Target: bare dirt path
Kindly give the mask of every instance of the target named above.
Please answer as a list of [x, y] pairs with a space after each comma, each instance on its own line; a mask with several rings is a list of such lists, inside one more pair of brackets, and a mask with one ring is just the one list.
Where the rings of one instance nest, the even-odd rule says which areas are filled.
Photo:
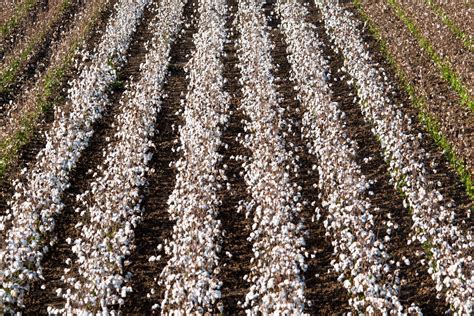
[[225, 187], [221, 192], [220, 197], [222, 204], [218, 218], [222, 222], [223, 240], [222, 249], [220, 255], [220, 264], [222, 268], [220, 278], [223, 282], [222, 289], [222, 298], [224, 306], [224, 313], [244, 314], [244, 310], [240, 308], [238, 302], [244, 302], [249, 286], [244, 280], [244, 276], [250, 272], [250, 261], [253, 255], [251, 243], [246, 239], [250, 236], [251, 219], [245, 217], [245, 211], [238, 212], [239, 201], [249, 200], [249, 196], [243, 176], [244, 172], [242, 161], [234, 158], [238, 156], [251, 157], [251, 152], [243, 146], [238, 137], [245, 134], [243, 120], [246, 119], [240, 108], [241, 92], [241, 85], [239, 84], [240, 74], [236, 52], [236, 42], [239, 35], [237, 30], [232, 27], [235, 20], [235, 15], [237, 11], [237, 0], [229, 0], [227, 5], [229, 14], [226, 24], [229, 41], [225, 44], [224, 51], [226, 55], [223, 59], [224, 67], [223, 77], [227, 80], [224, 89], [230, 96], [230, 103], [229, 108], [231, 112], [227, 128], [223, 134], [223, 142], [228, 148], [221, 148], [220, 152], [223, 156], [222, 165], [228, 165], [225, 174], [228, 179], [229, 187]]

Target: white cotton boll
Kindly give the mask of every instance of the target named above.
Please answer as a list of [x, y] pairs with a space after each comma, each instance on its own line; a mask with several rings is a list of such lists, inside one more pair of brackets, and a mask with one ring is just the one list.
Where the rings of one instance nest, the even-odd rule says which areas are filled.
[[349, 280], [345, 280], [343, 284], [344, 288], [349, 289], [350, 289], [351, 285], [352, 286], [350, 281]]
[[[127, 289], [126, 287], [122, 287], [121, 290], [121, 297], [124, 298], [127, 296]], [[123, 305], [123, 304], [124, 303], [120, 304]]]

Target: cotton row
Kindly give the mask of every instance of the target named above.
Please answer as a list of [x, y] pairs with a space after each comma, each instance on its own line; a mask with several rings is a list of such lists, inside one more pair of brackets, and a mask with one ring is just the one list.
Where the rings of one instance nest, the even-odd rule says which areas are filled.
[[224, 0], [199, 0], [196, 15], [198, 19], [198, 31], [194, 36], [195, 50], [185, 68], [189, 80], [188, 91], [185, 98], [183, 115], [185, 124], [180, 127], [180, 149], [181, 157], [175, 164], [177, 171], [175, 187], [168, 201], [170, 218], [176, 222], [173, 228], [172, 238], [165, 243], [166, 254], [169, 258], [166, 266], [162, 272], [160, 283], [164, 285], [165, 293], [161, 306], [163, 313], [177, 315], [186, 314], [223, 313], [220, 290], [222, 283], [219, 279], [219, 265], [218, 254], [220, 250], [221, 234], [221, 222], [216, 219], [221, 202], [218, 193], [225, 173], [218, 166], [223, 156], [217, 152], [222, 145], [222, 131], [228, 119], [228, 96], [223, 90], [224, 83], [222, 58], [226, 32], [224, 27], [227, 10]]
[[376, 68], [363, 41], [355, 19], [335, 1], [316, 1], [323, 14], [327, 33], [344, 56], [345, 64], [349, 73], [356, 81], [360, 105], [365, 119], [373, 124], [373, 133], [379, 138], [393, 180], [402, 189], [406, 201], [412, 212], [414, 238], [419, 240], [429, 252], [430, 272], [436, 284], [436, 289], [446, 296], [447, 301], [458, 314], [471, 314], [473, 310], [472, 305], [474, 294], [474, 265], [469, 251], [474, 245], [470, 233], [461, 232], [455, 223], [455, 214], [450, 202], [446, 201], [427, 177], [428, 171], [423, 161], [429, 161], [426, 152], [422, 149], [415, 130], [408, 116], [404, 114], [400, 106], [394, 104], [388, 96], [391, 88], [382, 70]]
[[65, 109], [57, 109], [55, 122], [47, 136], [46, 145], [38, 154], [36, 163], [30, 171], [23, 170], [24, 181], [15, 182], [15, 193], [9, 204], [10, 208], [5, 216], [0, 219], [0, 229], [9, 228], [6, 234], [5, 246], [0, 252], [0, 311], [14, 311], [16, 307], [22, 305], [25, 292], [29, 290], [30, 282], [42, 277], [41, 259], [53, 240], [50, 235], [55, 227], [54, 217], [62, 211], [64, 205], [61, 201], [62, 194], [69, 185], [69, 175], [93, 133], [92, 124], [100, 117], [107, 100], [106, 91], [109, 85], [116, 77], [116, 69], [125, 59], [125, 52], [129, 45], [131, 37], [141, 17], [148, 0], [122, 0], [117, 3], [115, 15], [109, 23], [98, 47], [89, 57], [93, 62], [89, 65], [83, 66], [80, 76], [72, 82], [72, 86], [69, 91], [69, 99]]
[[[374, 213], [378, 212], [364, 196], [369, 184], [354, 159], [356, 144], [348, 139], [344, 129], [343, 115], [337, 103], [331, 101], [331, 92], [326, 78], [329, 71], [328, 63], [321, 52], [321, 43], [315, 34], [313, 27], [304, 21], [308, 15], [307, 9], [294, 0], [278, 0], [277, 9], [282, 19], [282, 29], [288, 45], [289, 60], [292, 67], [292, 78], [295, 82], [298, 93], [298, 98], [304, 109], [304, 134], [308, 141], [309, 150], [318, 157], [319, 188], [323, 191], [323, 204], [327, 210], [327, 218], [324, 223], [329, 235], [337, 237], [332, 242], [337, 259], [331, 263], [344, 280], [344, 285], [351, 294], [350, 304], [354, 309], [368, 314], [381, 313], [400, 314], [403, 308], [398, 299], [399, 284], [397, 274], [388, 264], [388, 255], [384, 249], [383, 240], [375, 237]], [[384, 239], [389, 240], [388, 236]]]
[[297, 173], [297, 168], [291, 152], [287, 151], [280, 126], [287, 124], [282, 118], [283, 108], [279, 107], [274, 78], [271, 72], [273, 62], [270, 55], [272, 47], [268, 37], [265, 17], [258, 1], [243, 0], [238, 3], [238, 14], [235, 27], [241, 34], [238, 44], [238, 54], [243, 96], [241, 104], [241, 108], [249, 120], [244, 126], [246, 133], [244, 144], [253, 153], [250, 161], [244, 164], [245, 173], [244, 177], [251, 200], [246, 206], [247, 216], [251, 216], [253, 221], [252, 230], [249, 240], [253, 243], [253, 253], [251, 273], [246, 277], [251, 286], [244, 303], [248, 314], [297, 314], [302, 313], [305, 301], [304, 294], [304, 283], [302, 274], [306, 268], [303, 255], [304, 243], [300, 226], [295, 223], [301, 210], [300, 195], [299, 189], [290, 179], [290, 168]]
[[176, 35], [182, 18], [183, 0], [167, 0], [161, 2], [149, 27], [150, 33], [155, 34], [150, 43], [145, 44], [149, 51], [140, 67], [142, 74], [140, 81], [132, 82], [120, 101], [120, 112], [117, 118], [116, 129], [113, 139], [104, 151], [105, 161], [98, 169], [89, 190], [77, 197], [83, 206], [76, 211], [81, 213], [81, 222], [75, 224], [80, 237], [70, 242], [75, 257], [65, 260], [71, 266], [66, 269], [63, 279], [66, 284], [65, 290], [61, 289], [56, 290], [67, 301], [63, 310], [49, 308], [50, 313], [92, 314], [97, 312], [108, 313], [116, 313], [110, 305], [123, 305], [126, 294], [132, 290], [127, 284], [129, 277], [124, 270], [125, 259], [132, 249], [135, 228], [141, 217], [139, 189], [146, 184], [146, 176], [149, 172], [148, 163], [151, 158], [150, 150], [153, 146], [150, 139], [155, 132], [155, 123], [160, 110], [160, 100], [162, 93], [162, 86], [167, 69], [171, 42]]

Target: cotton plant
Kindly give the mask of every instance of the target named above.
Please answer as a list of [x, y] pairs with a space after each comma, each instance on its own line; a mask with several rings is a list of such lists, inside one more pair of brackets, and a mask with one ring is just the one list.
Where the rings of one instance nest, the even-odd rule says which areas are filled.
[[93, 133], [92, 124], [101, 117], [103, 109], [108, 102], [106, 92], [109, 84], [117, 78], [117, 69], [125, 60], [125, 52], [129, 45], [131, 37], [143, 14], [144, 8], [149, 0], [122, 0], [116, 3], [114, 18], [109, 22], [99, 45], [92, 53], [83, 52], [93, 61], [90, 65], [82, 66], [79, 77], [72, 81], [68, 94], [68, 100], [64, 109], [60, 108], [56, 109], [56, 118], [50, 131], [46, 136], [46, 146], [38, 153], [35, 165], [29, 170], [23, 170], [21, 177], [26, 180], [16, 182], [15, 191], [6, 214], [0, 218], [0, 228], [6, 229], [4, 246], [0, 251], [0, 311], [13, 312], [23, 305], [25, 293], [29, 290], [31, 282], [42, 278], [42, 259], [54, 240], [51, 235], [55, 227], [55, 217], [62, 212], [64, 205], [61, 199], [62, 194], [69, 186], [70, 171], [75, 167], [82, 151], [86, 148]]
[[148, 164], [152, 157], [150, 152], [154, 146], [150, 139], [156, 131], [155, 123], [160, 111], [160, 101], [162, 94], [162, 87], [167, 70], [171, 44], [179, 29], [182, 19], [182, 13], [185, 2], [179, 0], [169, 0], [160, 2], [160, 7], [155, 10], [153, 19], [148, 27], [153, 36], [150, 42], [146, 45], [148, 51], [140, 68], [143, 73], [139, 80], [131, 82], [120, 100], [115, 132], [112, 140], [104, 150], [105, 161], [94, 174], [90, 189], [77, 197], [81, 205], [77, 211], [81, 215], [80, 222], [75, 225], [79, 236], [76, 240], [68, 240], [75, 257], [66, 259], [67, 267], [62, 278], [65, 283], [64, 288], [57, 288], [57, 294], [65, 299], [66, 303], [63, 308], [48, 308], [50, 314], [69, 313], [73, 314], [118, 313], [110, 306], [123, 305], [127, 294], [133, 290], [128, 283], [130, 275], [125, 272], [125, 257], [129, 255], [133, 247], [134, 229], [141, 219], [142, 211], [140, 207], [141, 198], [139, 191], [146, 183], [146, 177], [150, 170]]
[[430, 158], [421, 145], [415, 128], [408, 115], [404, 113], [402, 106], [394, 103], [390, 96], [391, 86], [382, 68], [376, 67], [359, 31], [356, 19], [341, 7], [337, 1], [327, 1], [315, 0], [323, 15], [327, 33], [344, 58], [344, 66], [355, 81], [360, 106], [365, 119], [373, 125], [372, 131], [379, 139], [394, 184], [401, 189], [405, 197], [405, 203], [411, 210], [413, 222], [412, 232], [414, 240], [418, 240], [424, 247], [430, 263], [429, 272], [436, 284], [436, 290], [444, 295], [456, 315], [473, 314], [474, 283], [474, 264], [470, 250], [474, 245], [471, 232], [463, 231], [456, 225], [454, 204], [443, 196], [428, 177]]
[[305, 21], [308, 14], [307, 9], [296, 1], [290, 0], [278, 0], [277, 11], [282, 19], [281, 28], [288, 45], [288, 58], [292, 68], [292, 75], [297, 91], [297, 96], [304, 110], [303, 133], [308, 142], [309, 151], [318, 158], [318, 186], [322, 193], [322, 202], [328, 213], [324, 225], [329, 235], [335, 237], [332, 241], [336, 258], [332, 262], [335, 271], [339, 273], [344, 286], [351, 295], [350, 304], [354, 310], [370, 314], [379, 313], [401, 314], [403, 307], [398, 298], [399, 287], [398, 274], [388, 263], [389, 256], [385, 250], [383, 239], [375, 236], [374, 214], [380, 211], [372, 205], [364, 195], [370, 185], [361, 172], [360, 166], [355, 162], [356, 143], [347, 138], [342, 114], [338, 104], [331, 100], [331, 90], [326, 78], [329, 71], [328, 62], [322, 54], [321, 43], [310, 24]]
[[266, 25], [266, 20], [259, 2], [243, 0], [239, 2], [235, 27], [241, 34], [238, 43], [238, 55], [243, 97], [241, 104], [242, 111], [249, 118], [244, 127], [246, 133], [244, 144], [252, 153], [250, 160], [244, 163], [244, 177], [251, 200], [247, 206], [247, 216], [251, 217], [253, 224], [249, 239], [253, 244], [253, 256], [250, 274], [244, 277], [251, 285], [243, 303], [247, 314], [301, 314], [305, 305], [303, 272], [307, 269], [304, 260], [304, 242], [300, 225], [293, 223], [301, 211], [299, 188], [290, 179], [289, 168], [298, 173], [294, 156], [285, 147], [285, 143], [280, 126], [287, 124], [282, 116], [283, 110], [280, 106], [272, 72], [271, 46]]
[[220, 290], [222, 283], [219, 278], [219, 261], [220, 243], [222, 238], [221, 224], [217, 217], [221, 203], [218, 193], [224, 179], [224, 171], [219, 168], [223, 156], [218, 152], [223, 145], [222, 134], [227, 122], [229, 113], [228, 105], [229, 97], [224, 91], [223, 65], [222, 60], [224, 45], [227, 35], [225, 28], [225, 19], [227, 12], [226, 1], [222, 0], [211, 1], [199, 0], [195, 14], [198, 18], [198, 32], [193, 36], [195, 48], [185, 68], [189, 81], [187, 93], [184, 100], [184, 109], [182, 113], [184, 124], [179, 130], [179, 134], [181, 158], [175, 164], [177, 172], [175, 187], [168, 201], [170, 218], [176, 221], [171, 239], [165, 242], [166, 254], [169, 258], [161, 274], [160, 283], [165, 289], [164, 297], [161, 303], [161, 311], [166, 314], [190, 314], [223, 313]]

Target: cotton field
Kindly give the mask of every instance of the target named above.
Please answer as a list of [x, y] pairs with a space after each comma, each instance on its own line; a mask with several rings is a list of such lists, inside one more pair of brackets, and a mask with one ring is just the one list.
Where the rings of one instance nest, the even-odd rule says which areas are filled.
[[205, 315], [472, 315], [474, 291], [472, 169], [474, 158], [472, 62], [472, 8], [461, 0], [449, 5], [442, 1], [369, 0], [89, 0], [6, 0], [0, 22], [0, 314], [123, 315], [135, 314]]

